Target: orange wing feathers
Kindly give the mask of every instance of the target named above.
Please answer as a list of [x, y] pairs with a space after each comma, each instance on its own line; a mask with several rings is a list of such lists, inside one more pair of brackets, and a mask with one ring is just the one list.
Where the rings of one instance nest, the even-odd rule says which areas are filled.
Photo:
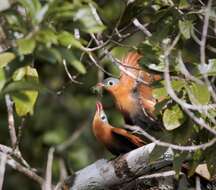
[[122, 64], [125, 69], [130, 72], [136, 77], [138, 77], [142, 79], [146, 84], [141, 83], [137, 84], [135, 79], [125, 73], [126, 72], [121, 71], [121, 79], [120, 77], [121, 84], [127, 86], [128, 89], [132, 90], [133, 88], [137, 88], [139, 102], [140, 106], [144, 109], [152, 116], [154, 115], [153, 113], [155, 108], [156, 100], [153, 98], [152, 89], [150, 86], [152, 82], [156, 81], [161, 79], [161, 76], [158, 74], [150, 73], [146, 71], [141, 68], [138, 62], [142, 57], [139, 53], [135, 52], [129, 52], [125, 58], [123, 58]]
[[[121, 67], [120, 69], [124, 67], [124, 69], [134, 75], [134, 77], [140, 77], [146, 84], [150, 84], [154, 81], [156, 80], [160, 80], [161, 78], [162, 77], [158, 74], [150, 73], [146, 71], [142, 68], [140, 67], [139, 62], [139, 61], [142, 57], [142, 55], [136, 52], [130, 52], [123, 58]], [[131, 83], [135, 82], [135, 79], [128, 75], [128, 74], [121, 70], [120, 76], [120, 80], [125, 83], [128, 81], [132, 82]]]
[[[129, 52], [126, 57], [124, 57], [122, 61], [122, 66], [121, 64], [120, 69], [122, 68], [124, 69], [133, 75], [135, 76], [133, 77], [138, 77], [141, 71], [142, 71], [138, 63], [141, 57], [141, 55], [135, 52]], [[120, 77], [120, 82], [123, 84], [127, 84], [127, 87], [131, 89], [134, 88], [135, 83], [136, 85], [136, 80], [130, 76], [125, 72], [121, 70]]]

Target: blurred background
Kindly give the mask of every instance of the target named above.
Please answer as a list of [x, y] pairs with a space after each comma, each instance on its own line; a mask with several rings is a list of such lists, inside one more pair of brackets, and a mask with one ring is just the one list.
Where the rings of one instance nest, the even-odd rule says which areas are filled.
[[[101, 158], [110, 158], [114, 157], [109, 152], [105, 150], [103, 146], [97, 142], [91, 130], [92, 121], [95, 111], [95, 104], [97, 96], [93, 87], [107, 75], [102, 72], [90, 62], [86, 55], [83, 56], [82, 64], [87, 68], [86, 74], [81, 74], [69, 66], [69, 71], [81, 84], [76, 84], [70, 81], [62, 64], [52, 63], [53, 55], [43, 51], [40, 56], [35, 56], [34, 65], [38, 72], [40, 82], [48, 88], [50, 92], [40, 92], [34, 107], [34, 114], [23, 117], [19, 117], [15, 112], [16, 129], [20, 126], [22, 129], [20, 141], [20, 149], [25, 159], [42, 174], [46, 166], [48, 149], [52, 146], [57, 147], [65, 143], [74, 133], [78, 133], [74, 140], [61, 153], [64, 159], [67, 163], [72, 172], [80, 169]], [[101, 0], [97, 2], [105, 23], [109, 26], [108, 35], [118, 20], [125, 6], [125, 2], [113, 0], [105, 1]], [[34, 190], [39, 189], [38, 185], [21, 174], [8, 167], [7, 168], [4, 185], [4, 189], [10, 190], [14, 189], [21, 190]], [[6, 106], [3, 98], [1, 98], [0, 105], [0, 144], [10, 145], [10, 141], [8, 129], [7, 114]], [[113, 55], [120, 59], [134, 46], [144, 39], [144, 35], [139, 32], [128, 38], [123, 42], [126, 46], [124, 47], [119, 46], [112, 49]], [[124, 123], [121, 115], [114, 108], [112, 98], [105, 93], [103, 99], [104, 106], [110, 122], [115, 126], [120, 126]], [[100, 63], [104, 68], [115, 76], [119, 76], [119, 70], [105, 58]], [[58, 157], [54, 160], [53, 173], [54, 181], [58, 181], [61, 166]], [[110, 47], [116, 44], [110, 43]]]
[[[103, 146], [97, 142], [91, 130], [92, 121], [95, 113], [95, 104], [97, 99], [102, 99], [95, 88], [96, 84], [111, 74], [119, 78], [119, 72], [115, 65], [106, 57], [103, 48], [98, 48], [98, 44], [93, 41], [92, 33], [104, 42], [104, 46], [111, 52], [114, 57], [120, 60], [126, 55], [128, 51], [135, 50], [144, 55], [140, 63], [142, 67], [153, 72], [164, 72], [164, 51], [172, 41], [178, 37], [177, 43], [170, 55], [171, 74], [177, 82], [179, 78], [184, 81], [183, 85], [173, 87], [177, 91], [180, 98], [194, 104], [192, 97], [196, 97], [198, 104], [209, 104], [213, 102], [207, 86], [200, 86], [186, 77], [178, 67], [177, 53], [181, 52], [184, 63], [193, 76], [200, 77], [204, 68], [211, 80], [213, 86], [215, 86], [216, 66], [215, 51], [216, 36], [215, 23], [216, 13], [214, 0], [209, 18], [209, 30], [207, 36], [206, 60], [210, 63], [200, 70], [200, 50], [199, 40], [202, 36], [202, 28], [205, 15], [203, 11], [206, 7], [208, 0], [108, 0], [0, 0], [0, 53], [0, 76], [0, 144], [11, 146], [10, 136], [8, 130], [8, 115], [4, 95], [9, 94], [14, 102], [14, 111], [15, 123], [20, 149], [23, 156], [33, 168], [37, 169], [39, 175], [44, 177], [49, 147], [56, 147], [56, 153], [53, 168], [53, 181], [58, 182], [61, 175], [65, 170], [71, 174], [101, 158], [112, 158], [113, 156], [105, 150]], [[177, 122], [179, 128], [166, 132], [170, 136], [164, 140], [178, 145], [201, 144], [213, 138], [207, 131], [190, 120], [177, 105], [178, 111], [172, 119], [168, 118], [168, 123]], [[35, 190], [40, 188], [36, 183], [7, 166], [4, 184], [4, 189], [11, 190]], [[209, 167], [216, 164], [214, 146], [204, 151], [190, 152], [186, 153], [192, 158], [190, 173], [193, 174], [197, 165], [207, 162]], [[115, 109], [112, 98], [105, 91], [102, 101], [110, 123], [118, 128], [124, 124], [121, 114]], [[167, 93], [163, 83], [154, 87], [158, 99], [166, 97], [165, 101], [156, 105], [157, 118], [162, 119], [164, 111], [175, 105]], [[182, 152], [176, 151], [175, 163], [177, 172], [181, 167], [181, 163], [186, 157]], [[150, 32], [150, 36], [145, 34], [133, 23], [134, 19], [145, 25]], [[204, 113], [194, 111], [198, 118], [208, 119]], [[109, 73], [104, 72], [92, 61], [91, 56], [95, 58], [99, 65]], [[216, 110], [211, 110], [210, 116], [216, 117]], [[101, 21], [93, 14], [94, 10], [98, 13]], [[210, 167], [212, 174], [216, 172], [216, 167]], [[215, 127], [210, 121], [209, 126]], [[179, 162], [178, 157], [184, 158]], [[32, 91], [31, 95], [26, 91]], [[93, 52], [91, 48], [96, 48]]]

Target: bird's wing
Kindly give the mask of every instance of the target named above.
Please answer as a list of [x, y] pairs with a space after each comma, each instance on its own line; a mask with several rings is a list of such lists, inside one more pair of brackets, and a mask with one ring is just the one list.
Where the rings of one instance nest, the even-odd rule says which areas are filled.
[[144, 145], [144, 141], [140, 138], [139, 137], [132, 134], [131, 134], [124, 129], [118, 128], [112, 128], [112, 133], [114, 136], [115, 137], [119, 140], [123, 142], [125, 142], [123, 143], [132, 149], [143, 146]]
[[142, 108], [142, 109], [146, 111], [152, 117], [154, 117], [154, 113], [153, 113], [155, 109], [156, 100], [153, 96], [153, 94], [151, 84], [156, 81], [161, 79], [161, 76], [158, 74], [153, 74], [149, 72], [145, 72], [145, 78], [142, 80], [146, 80], [145, 81], [150, 84], [149, 85], [145, 85], [141, 83], [138, 84], [137, 89], [140, 104]]
[[127, 85], [128, 88], [133, 88], [136, 84], [136, 80], [131, 76], [138, 77], [139, 77], [141, 71], [142, 71], [138, 63], [138, 62], [142, 56], [136, 52], [130, 52], [123, 58], [122, 63], [120, 66], [120, 71], [121, 69], [120, 76], [120, 82]]
[[153, 97], [152, 93], [152, 89], [150, 86], [153, 82], [161, 79], [161, 75], [157, 74], [141, 68], [138, 62], [141, 58], [142, 57], [139, 53], [135, 52], [129, 52], [123, 59], [121, 67], [135, 77], [141, 78], [144, 82], [145, 84], [139, 82], [139, 83], [132, 77], [130, 76], [121, 69], [121, 73], [120, 80], [121, 84], [126, 85], [128, 91], [132, 91], [132, 90], [136, 89], [136, 92], [138, 92], [138, 96], [140, 104], [143, 110], [147, 112], [147, 116], [148, 114], [152, 117], [154, 117], [154, 113], [156, 101]]
[[140, 104], [142, 108], [143, 109], [147, 112], [152, 116], [154, 115], [153, 113], [155, 109], [156, 100], [153, 96], [152, 92], [152, 88], [150, 86], [142, 85], [140, 84], [138, 87], [138, 95]]
[[121, 72], [120, 73], [120, 81], [125, 84], [130, 85], [136, 85], [136, 79], [134, 79], [134, 77], [139, 78], [144, 81], [145, 84], [151, 84], [153, 81], [162, 79], [160, 78], [162, 77], [158, 74], [155, 74], [141, 68], [139, 64], [139, 61], [142, 57], [142, 55], [136, 52], [129, 52], [123, 59], [120, 68]]

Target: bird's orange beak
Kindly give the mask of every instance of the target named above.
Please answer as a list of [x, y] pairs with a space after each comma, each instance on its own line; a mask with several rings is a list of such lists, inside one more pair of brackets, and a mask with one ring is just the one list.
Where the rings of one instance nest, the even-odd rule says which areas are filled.
[[102, 103], [98, 101], [96, 103], [96, 109], [99, 114], [103, 109]]

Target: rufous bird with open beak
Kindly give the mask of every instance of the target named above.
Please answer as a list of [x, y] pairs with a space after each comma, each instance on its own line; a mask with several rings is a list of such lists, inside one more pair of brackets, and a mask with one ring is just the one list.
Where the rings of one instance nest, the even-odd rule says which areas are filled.
[[140, 67], [138, 62], [142, 57], [139, 53], [135, 52], [129, 52], [125, 58], [124, 57], [120, 66], [120, 79], [110, 77], [97, 84], [97, 86], [102, 87], [110, 93], [114, 98], [115, 103], [119, 111], [123, 114], [126, 124], [133, 125], [138, 125], [144, 128], [150, 124], [155, 124], [155, 116], [154, 111], [155, 109], [156, 99], [153, 98], [152, 89], [150, 85], [155, 81], [161, 79], [161, 75], [157, 74], [150, 73], [144, 70]]
[[96, 102], [96, 112], [93, 120], [92, 129], [94, 134], [98, 141], [104, 145], [112, 154], [117, 155], [123, 154], [128, 152], [139, 147], [143, 146], [144, 144], [143, 140], [139, 137], [135, 135], [130, 133], [126, 130], [121, 128], [116, 128], [110, 125], [108, 121], [107, 117], [100, 102]]

